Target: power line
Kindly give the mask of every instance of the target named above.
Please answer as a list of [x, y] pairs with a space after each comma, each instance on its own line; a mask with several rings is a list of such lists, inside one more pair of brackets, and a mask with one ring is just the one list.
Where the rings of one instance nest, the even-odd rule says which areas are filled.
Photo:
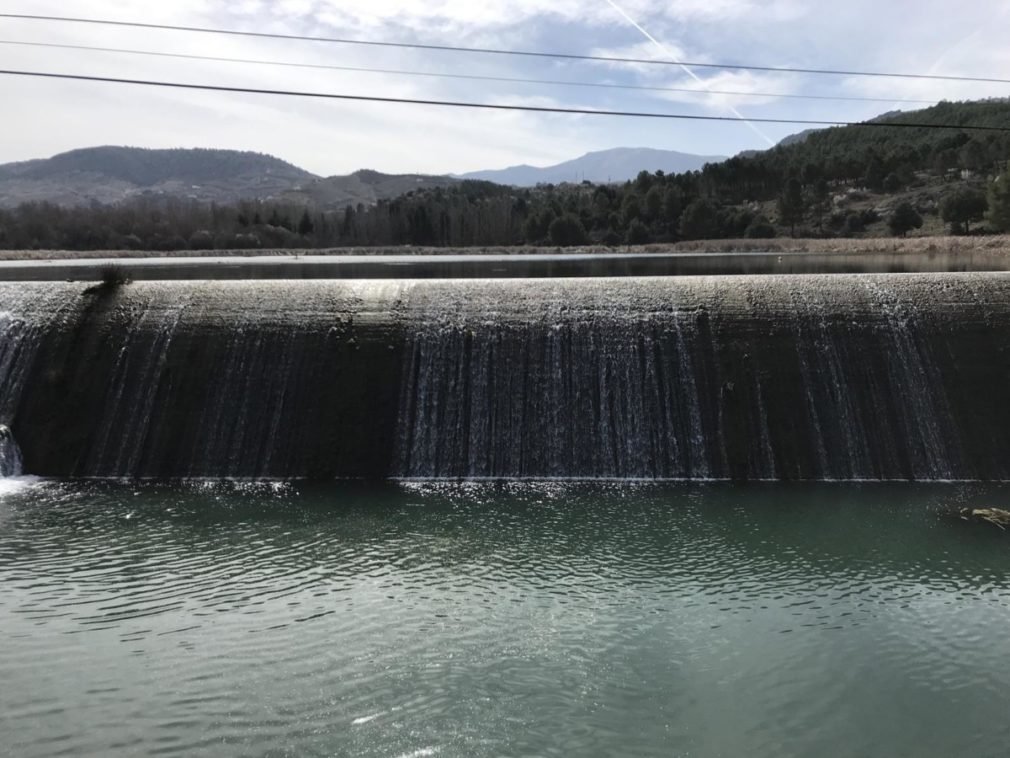
[[0, 13], [0, 18], [87, 24], [201, 33], [298, 41], [306, 41], [390, 48], [402, 48], [437, 51], [516, 56], [615, 63], [680, 66], [699, 68], [841, 76], [872, 77], [1010, 84], [1010, 79], [944, 75], [768, 66], [730, 63], [715, 63], [602, 56], [554, 52], [513, 50], [414, 43], [393, 42], [235, 30], [190, 26], [121, 21], [89, 18], [25, 14]]
[[[399, 69], [389, 69], [226, 57], [80, 45], [9, 40], [0, 40], [0, 45], [10, 45], [160, 57], [166, 58], [312, 69], [466, 80], [487, 81], [541, 85], [582, 87], [643, 91], [686, 93], [700, 95], [726, 95], [735, 96], [838, 101], [881, 102], [894, 103], [894, 97], [882, 98], [858, 96], [775, 93], [683, 88], [564, 80], [537, 79], [433, 72], [423, 72]], [[901, 102], [917, 104], [936, 104], [935, 100], [906, 99]]]
[[967, 126], [951, 124], [918, 124], [906, 122], [857, 122], [841, 120], [818, 120], [762, 117], [745, 119], [733, 116], [723, 116], [610, 110], [471, 102], [373, 96], [286, 90], [106, 77], [61, 73], [14, 70], [0, 70], [0, 76], [14, 76], [120, 84], [207, 91], [367, 102], [513, 111], [582, 115], [648, 118], [675, 120], [772, 123], [817, 126], [856, 126], [925, 129], [949, 129], [969, 131], [1010, 132], [1010, 127], [973, 125]]
[[[620, 6], [613, 0], [604, 0], [661, 52], [668, 59], [677, 57], [662, 43], [637, 22]], [[772, 148], [776, 143], [772, 138], [754, 125], [752, 121], [744, 120], [748, 127]], [[707, 88], [707, 84], [692, 68], [681, 64], [682, 71], [703, 88]], [[732, 104], [726, 104], [726, 108], [735, 116], [744, 119], [744, 114]]]

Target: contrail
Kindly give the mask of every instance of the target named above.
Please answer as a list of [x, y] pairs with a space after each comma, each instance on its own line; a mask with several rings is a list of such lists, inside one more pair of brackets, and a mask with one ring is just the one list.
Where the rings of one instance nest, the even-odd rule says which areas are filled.
[[[950, 53], [959, 48], [976, 37], [983, 31], [991, 27], [1000, 28], [999, 25], [1010, 10], [1010, 2], [1004, 1], [996, 10], [996, 19], [990, 19], [988, 23], [981, 24], [968, 34], [945, 49], [943, 51], [928, 70], [930, 74], [945, 60]], [[899, 106], [915, 101], [902, 99], [895, 103], [893, 107], [895, 110]]]
[[[659, 49], [667, 58], [674, 60], [678, 58], [638, 23], [613, 0], [605, 0], [609, 5], [618, 12], [621, 16]], [[736, 116], [744, 122], [759, 136], [767, 142], [770, 146], [774, 147], [776, 143], [749, 120], [736, 108], [732, 104], [726, 103], [726, 107]], [[706, 91], [710, 92], [707, 83], [693, 72], [689, 67], [683, 64], [679, 64], [680, 68], [703, 87]]]
[[[939, 56], [928, 69], [926, 73], [931, 74], [946, 59], [949, 54], [977, 36], [985, 29], [993, 25], [991, 21], [977, 27], [973, 31], [944, 49]], [[901, 105], [902, 106], [912, 101], [901, 99], [893, 103], [892, 110], [899, 110]], [[998, 17], [1005, 15], [1006, 9], [999, 10]]]

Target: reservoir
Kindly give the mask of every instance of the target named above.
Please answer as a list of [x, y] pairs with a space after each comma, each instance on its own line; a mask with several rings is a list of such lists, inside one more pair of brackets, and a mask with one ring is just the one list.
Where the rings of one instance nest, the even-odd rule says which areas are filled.
[[1010, 675], [1005, 624], [1010, 608], [1010, 551], [1000, 530], [950, 519], [947, 508], [1007, 502], [1006, 485], [903, 484], [391, 483], [382, 485], [194, 483], [171, 485], [7, 481], [0, 507], [0, 739], [10, 755], [325, 755], [329, 756], [670, 755], [997, 755], [1010, 737], [1004, 706]]
[[4, 264], [0, 284], [0, 753], [22, 756], [579, 756], [992, 755], [1005, 753], [1010, 557], [1005, 531], [959, 518], [961, 508], [1008, 508], [1010, 498], [1010, 277], [997, 261], [866, 261], [748, 258], [701, 261], [456, 260], [425, 269], [391, 257], [384, 262], [156, 261], [100, 280], [102, 261]]

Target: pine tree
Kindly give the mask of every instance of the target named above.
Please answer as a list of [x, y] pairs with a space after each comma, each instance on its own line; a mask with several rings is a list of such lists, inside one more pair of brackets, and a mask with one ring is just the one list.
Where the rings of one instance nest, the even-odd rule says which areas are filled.
[[786, 183], [778, 199], [778, 210], [781, 224], [790, 226], [790, 234], [795, 237], [795, 225], [803, 220], [805, 207], [802, 186], [796, 178], [789, 178]]
[[967, 235], [970, 231], [970, 222], [984, 219], [987, 208], [987, 199], [985, 194], [978, 190], [970, 187], [962, 187], [946, 197], [941, 204], [941, 216], [944, 221], [950, 223], [952, 228], [955, 232], [960, 231], [963, 223], [963, 233]]
[[863, 185], [867, 188], [876, 191], [882, 190], [885, 174], [884, 164], [878, 156], [874, 154], [870, 158], [866, 167], [862, 181]]
[[718, 211], [709, 201], [700, 198], [689, 204], [684, 210], [680, 218], [679, 231], [681, 237], [688, 240], [701, 239], [710, 239], [718, 236]]
[[652, 240], [648, 227], [638, 219], [634, 219], [629, 225], [626, 235], [626, 240], [629, 245], [637, 245], [648, 244]]
[[659, 219], [662, 214], [664, 195], [663, 191], [660, 186], [654, 184], [645, 195], [644, 202], [644, 209], [646, 218], [651, 222]]
[[299, 222], [298, 227], [298, 233], [303, 236], [306, 236], [312, 233], [314, 229], [314, 225], [309, 214], [308, 209], [305, 209]]
[[988, 194], [989, 209], [988, 218], [993, 227], [999, 231], [1010, 232], [1010, 165], [990, 186]]
[[923, 220], [919, 213], [907, 202], [902, 202], [895, 209], [888, 221], [888, 225], [893, 234], [905, 237], [909, 230], [921, 228], [923, 224]]
[[822, 178], [815, 181], [810, 188], [808, 192], [810, 209], [817, 221], [818, 229], [822, 229], [824, 216], [830, 208], [830, 192], [827, 182]]

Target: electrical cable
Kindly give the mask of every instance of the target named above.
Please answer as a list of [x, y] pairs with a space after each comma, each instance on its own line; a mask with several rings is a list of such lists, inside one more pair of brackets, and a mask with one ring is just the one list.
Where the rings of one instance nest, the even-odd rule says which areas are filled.
[[763, 117], [743, 118], [732, 116], [701, 115], [658, 112], [646, 112], [505, 104], [373, 96], [273, 89], [92, 76], [75, 74], [14, 70], [0, 70], [0, 76], [14, 76], [156, 87], [220, 92], [397, 104], [405, 104], [465, 108], [564, 114], [726, 122], [750, 122], [823, 126], [858, 126], [892, 128], [938, 129], [997, 132], [1010, 132], [1010, 127], [975, 125], [935, 124], [920, 124], [896, 121], [879, 121], [857, 122], [842, 120], [819, 120]]
[[1010, 79], [990, 77], [965, 76], [790, 67], [727, 63], [717, 63], [591, 55], [554, 52], [514, 50], [431, 44], [379, 41], [224, 29], [202, 27], [49, 15], [0, 13], [0, 18], [164, 30], [260, 38], [393, 48], [403, 48], [436, 51], [515, 56], [614, 63], [678, 66], [698, 68], [840, 76], [894, 78], [909, 79], [1010, 84]]
[[[670, 87], [562, 80], [536, 79], [437, 72], [422, 72], [409, 70], [333, 65], [270, 60], [237, 58], [83, 45], [7, 40], [0, 40], [0, 45], [10, 45], [135, 55], [191, 60], [299, 68], [421, 77], [542, 85], [582, 87], [640, 91], [685, 93], [700, 95], [721, 95], [751, 97], [838, 101], [879, 102], [894, 103], [894, 97], [884, 98], [857, 96], [754, 92]], [[937, 100], [924, 100], [906, 99], [901, 102], [929, 105], [936, 104]]]

